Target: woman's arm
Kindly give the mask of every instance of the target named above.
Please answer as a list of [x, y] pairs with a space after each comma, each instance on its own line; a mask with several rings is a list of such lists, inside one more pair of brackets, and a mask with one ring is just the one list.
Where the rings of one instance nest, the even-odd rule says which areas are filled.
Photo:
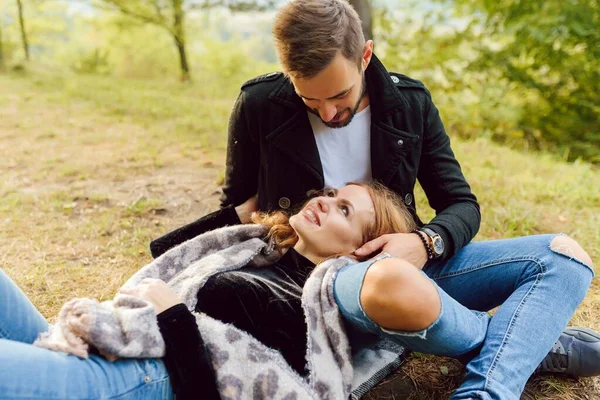
[[160, 313], [157, 318], [159, 327], [166, 345], [166, 353], [163, 359], [171, 380], [171, 384], [178, 400], [196, 399], [200, 398], [211, 400], [220, 398], [217, 388], [216, 379], [209, 355], [199, 332], [194, 315], [182, 304], [178, 304]]

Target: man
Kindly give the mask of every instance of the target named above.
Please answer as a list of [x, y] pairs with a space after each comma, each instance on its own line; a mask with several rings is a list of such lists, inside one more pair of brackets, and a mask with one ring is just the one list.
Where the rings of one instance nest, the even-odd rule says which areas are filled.
[[[468, 363], [464, 382], [452, 397], [456, 399], [518, 399], [529, 376], [536, 370], [584, 376], [600, 374], [600, 335], [583, 328], [564, 328], [589, 287], [593, 275], [592, 260], [576, 242], [565, 236], [540, 236], [501, 241], [469, 243], [480, 228], [480, 209], [453, 153], [438, 112], [424, 84], [397, 73], [389, 73], [373, 53], [373, 41], [365, 41], [357, 13], [343, 0], [293, 0], [278, 11], [273, 30], [278, 56], [284, 72], [263, 75], [244, 84], [231, 114], [222, 207], [235, 211], [241, 222], [248, 222], [251, 211], [285, 209], [302, 202], [309, 190], [329, 186], [336, 187], [348, 181], [379, 180], [400, 196], [422, 228], [413, 233], [387, 235], [364, 245], [354, 253], [361, 257], [384, 252], [394, 257], [339, 272], [334, 287], [335, 298], [349, 328], [360, 337], [385, 336], [415, 350], [460, 357]], [[437, 216], [425, 225], [418, 219], [413, 191], [417, 178]], [[197, 234], [192, 223], [153, 243], [171, 245]], [[492, 319], [485, 312], [502, 304]], [[153, 249], [153, 256], [163, 251]]]

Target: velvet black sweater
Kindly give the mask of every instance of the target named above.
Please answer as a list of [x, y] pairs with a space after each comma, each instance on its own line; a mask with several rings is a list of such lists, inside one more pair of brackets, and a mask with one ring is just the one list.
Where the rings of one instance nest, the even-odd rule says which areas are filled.
[[[290, 365], [301, 375], [305, 375], [306, 325], [300, 299], [302, 287], [315, 265], [291, 248], [278, 262], [267, 268], [246, 267], [236, 271], [221, 273], [212, 276], [198, 292], [198, 301], [195, 311], [204, 313], [211, 317], [233, 325], [247, 332], [268, 346], [279, 351]], [[158, 315], [158, 323], [166, 345], [166, 354], [164, 360], [177, 399], [203, 398], [208, 399], [219, 399], [213, 368], [193, 315], [183, 304], [178, 304]], [[152, 242], [151, 247], [153, 256], [159, 256], [171, 247], [211, 229], [240, 223], [233, 207], [227, 207], [172, 232]]]

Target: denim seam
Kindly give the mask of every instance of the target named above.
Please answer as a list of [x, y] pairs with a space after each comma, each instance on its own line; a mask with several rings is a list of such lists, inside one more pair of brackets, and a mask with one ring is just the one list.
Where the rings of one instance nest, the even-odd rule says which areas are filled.
[[12, 340], [11, 337], [10, 333], [7, 330], [0, 326], [0, 338], [11, 340]]
[[487, 372], [484, 386], [486, 391], [488, 389], [491, 376], [495, 371], [496, 366], [497, 366], [502, 355], [506, 344], [511, 337], [513, 328], [525, 303], [537, 288], [543, 279], [546, 273], [546, 265], [540, 260], [533, 260], [539, 267], [540, 271], [537, 275], [536, 279], [532, 286], [521, 300], [514, 312], [510, 320], [510, 323], [498, 350]]
[[109, 399], [113, 400], [117, 400], [123, 397], [124, 396], [128, 395], [137, 390], [145, 386], [152, 385], [160, 384], [164, 382], [170, 378], [168, 377], [164, 377], [164, 378], [156, 380], [152, 380], [149, 382], [143, 382], [139, 385], [115, 396], [109, 397]]
[[499, 265], [513, 262], [528, 261], [539, 262], [539, 258], [531, 256], [526, 257], [514, 257], [497, 260], [491, 263], [484, 264], [480, 264], [467, 269], [463, 269], [454, 273], [443, 274], [439, 275], [428, 275], [431, 279], [438, 280], [453, 277], [459, 276], [463, 274], [472, 272], [477, 270], [491, 267]]

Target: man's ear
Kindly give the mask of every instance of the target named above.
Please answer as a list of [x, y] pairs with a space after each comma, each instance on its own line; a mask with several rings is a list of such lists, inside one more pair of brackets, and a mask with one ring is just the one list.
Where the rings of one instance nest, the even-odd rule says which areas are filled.
[[367, 40], [363, 48], [362, 64], [363, 70], [366, 70], [370, 62], [373, 55], [374, 42], [371, 40]]

